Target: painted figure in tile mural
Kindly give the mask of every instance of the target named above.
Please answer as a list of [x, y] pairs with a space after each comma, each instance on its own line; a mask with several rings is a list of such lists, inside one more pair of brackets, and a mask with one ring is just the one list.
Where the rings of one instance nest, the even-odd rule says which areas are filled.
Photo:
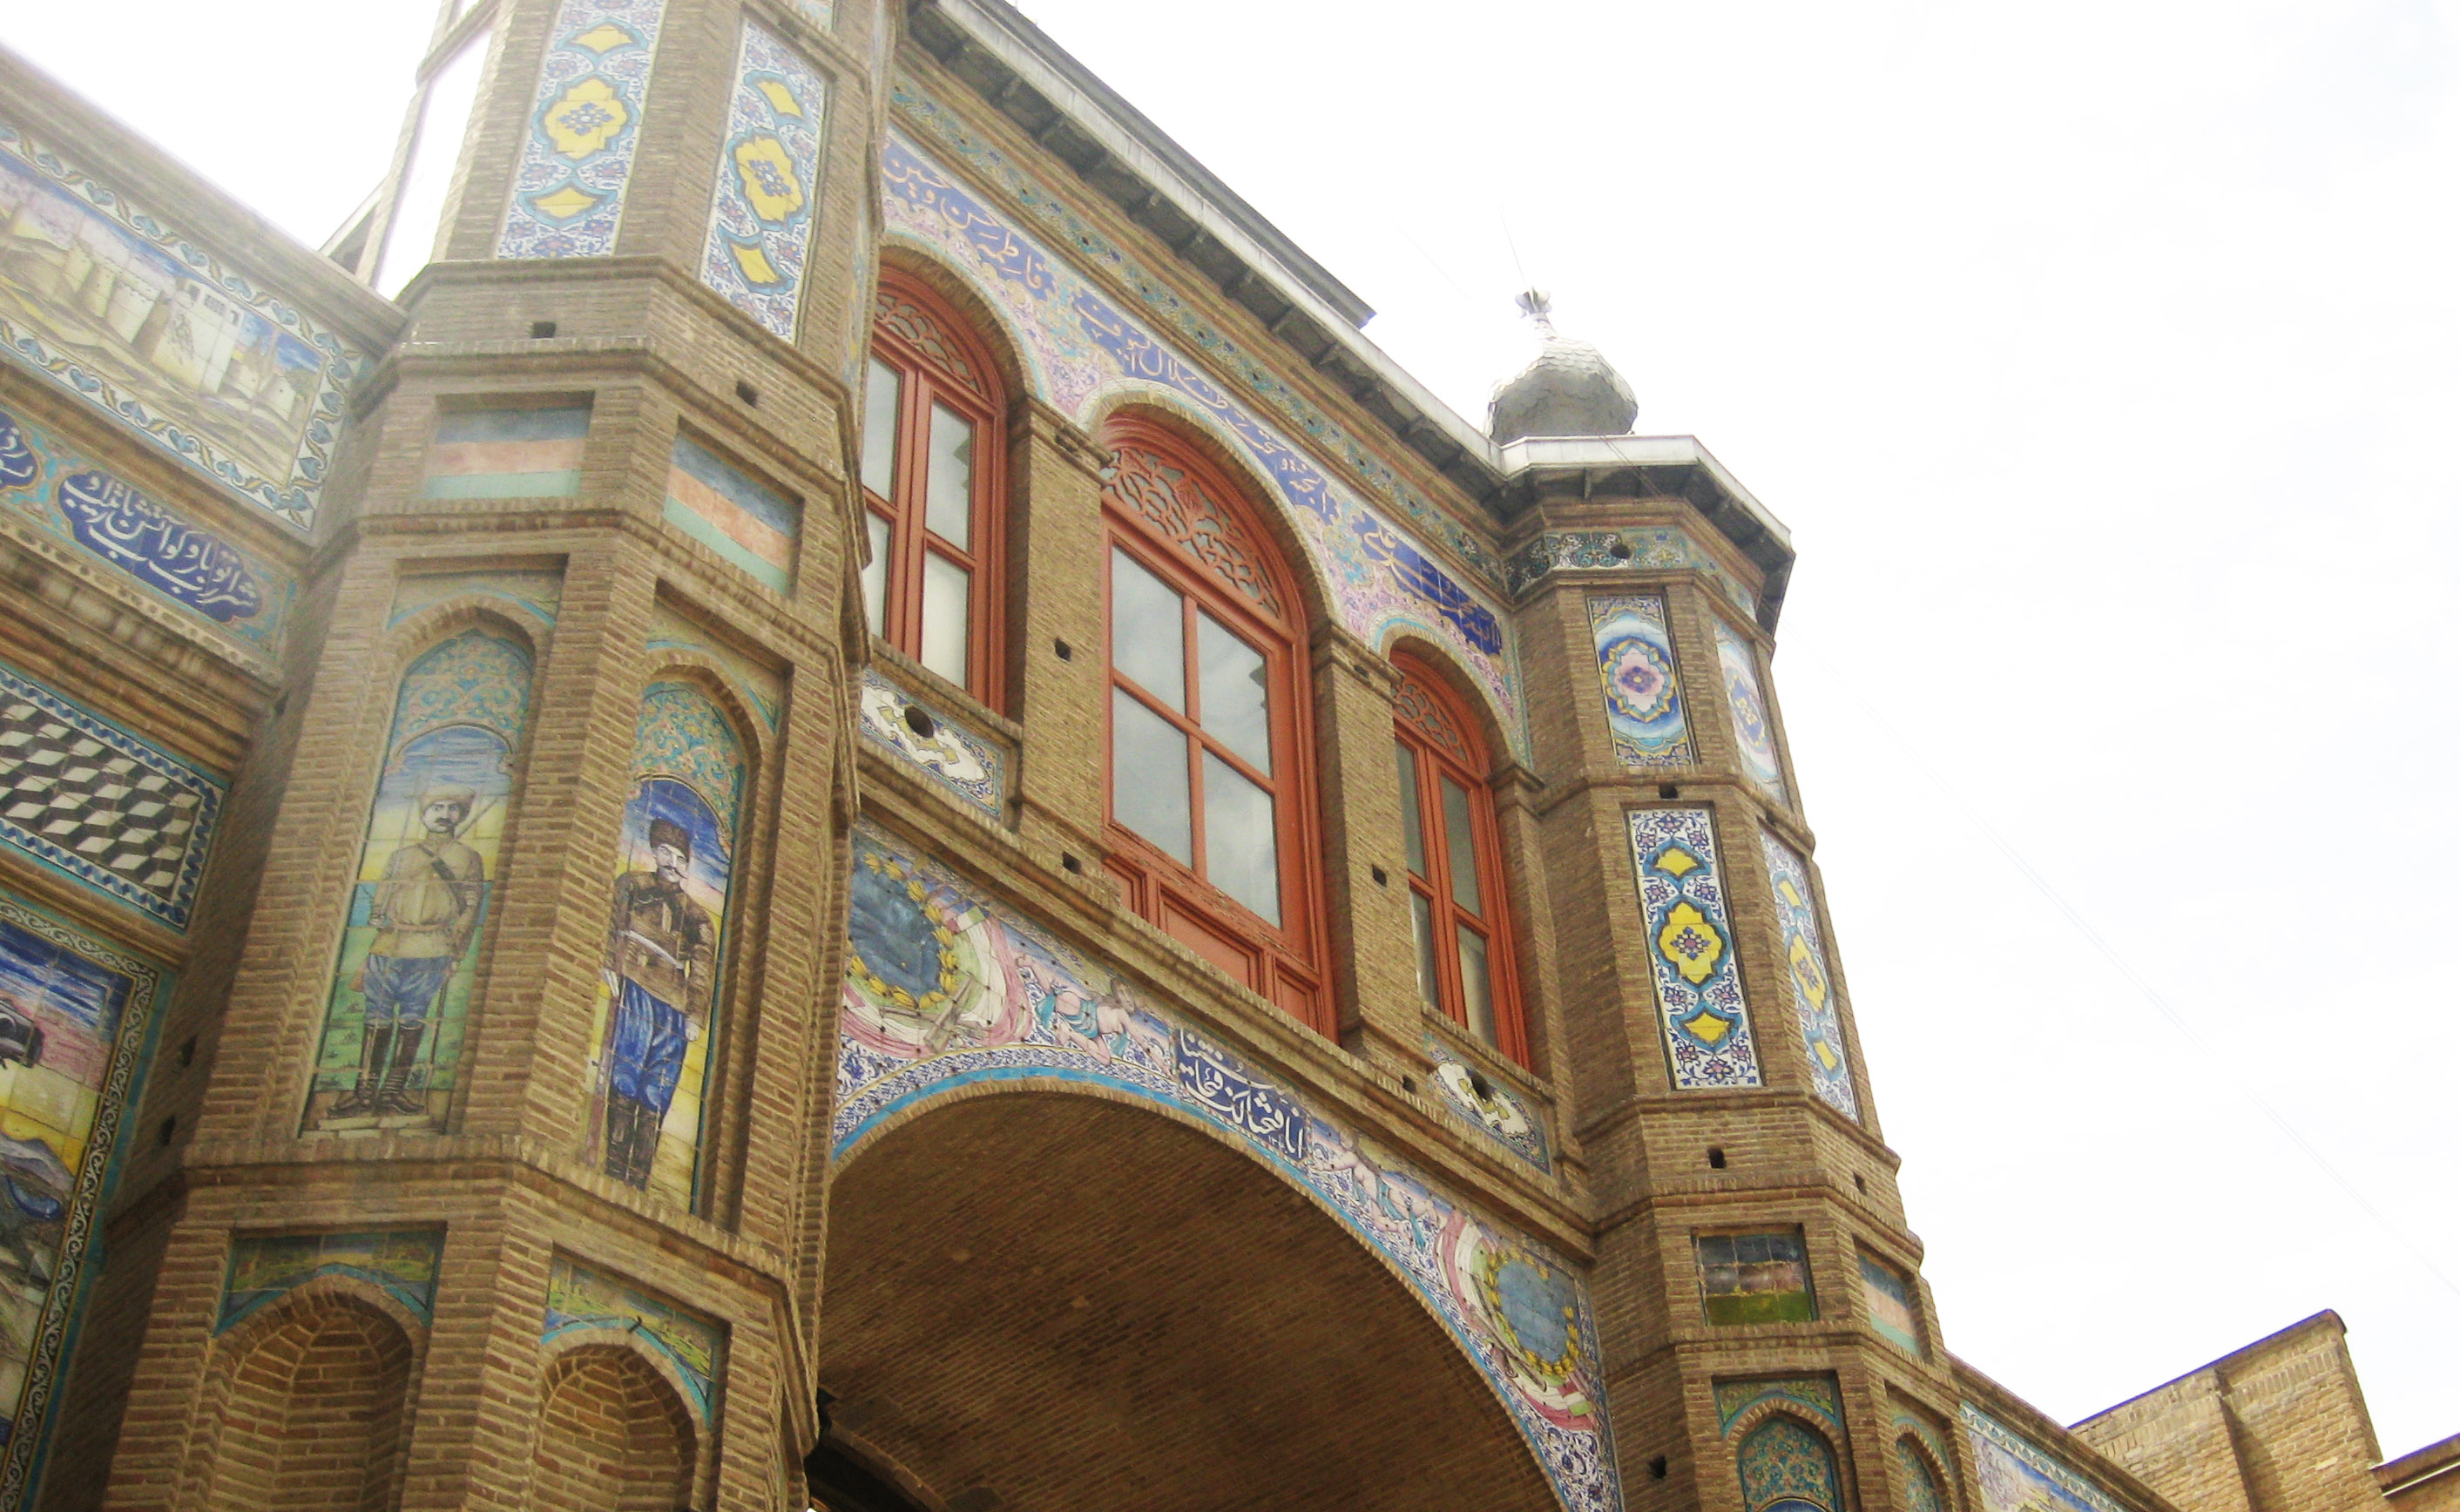
[[610, 1177], [688, 1206], [693, 1201], [711, 1027], [717, 1008], [723, 929], [748, 765], [732, 726], [705, 695], [685, 683], [661, 682], [648, 688], [635, 726], [634, 795], [625, 813], [621, 872], [613, 878], [591, 1055], [591, 1158]]
[[449, 784], [431, 788], [415, 807], [424, 832], [392, 852], [374, 890], [369, 919], [377, 932], [357, 975], [356, 986], [363, 996], [366, 1026], [357, 1083], [334, 1102], [333, 1112], [342, 1116], [372, 1112], [417, 1114], [423, 1106], [407, 1089], [408, 1077], [418, 1064], [430, 1012], [477, 933], [485, 871], [480, 855], [458, 838], [476, 808], [477, 793], [467, 787]]
[[355, 879], [305, 1123], [307, 1130], [356, 1134], [443, 1129], [477, 970], [477, 946], [498, 860], [515, 759], [524, 731], [532, 663], [527, 651], [507, 637], [474, 628], [444, 640], [415, 660], [401, 682], [391, 739]]
[[707, 1022], [713, 993], [717, 926], [708, 911], [690, 897], [684, 883], [694, 851], [691, 837], [682, 825], [655, 817], [647, 826], [652, 868], [618, 878], [604, 966], [613, 1001], [613, 1022], [604, 1052], [606, 1172], [636, 1186], [646, 1187], [663, 1123], [682, 1074], [686, 1050]]

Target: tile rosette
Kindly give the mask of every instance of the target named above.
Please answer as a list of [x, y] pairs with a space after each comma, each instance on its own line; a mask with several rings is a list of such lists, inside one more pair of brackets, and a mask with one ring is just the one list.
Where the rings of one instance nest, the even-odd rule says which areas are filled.
[[726, 137], [716, 168], [701, 269], [702, 282], [783, 341], [795, 340], [820, 168], [820, 129], [826, 106], [826, 86], [820, 73], [764, 28], [747, 18], [741, 32]]

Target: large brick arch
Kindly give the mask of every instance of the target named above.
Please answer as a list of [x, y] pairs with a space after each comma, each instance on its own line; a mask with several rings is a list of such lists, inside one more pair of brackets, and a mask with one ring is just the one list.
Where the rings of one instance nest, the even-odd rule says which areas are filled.
[[400, 1323], [377, 1307], [339, 1290], [316, 1290], [285, 1299], [230, 1340], [224, 1354], [219, 1432], [212, 1446], [206, 1506], [213, 1512], [390, 1512], [399, 1502], [417, 1350]]
[[540, 1422], [533, 1458], [531, 1505], [542, 1512], [668, 1512], [690, 1503], [697, 1448], [692, 1418], [673, 1388], [637, 1351], [615, 1343], [584, 1343], [554, 1356], [543, 1373]]
[[1020, 1512], [1090, 1506], [1169, 1506], [1194, 1512], [1250, 1507], [1538, 1512], [1559, 1505], [1544, 1470], [1469, 1355], [1380, 1256], [1273, 1167], [1209, 1129], [1103, 1087], [1002, 1081], [911, 1105], [844, 1156], [834, 1174], [817, 1382], [832, 1395], [831, 1417], [868, 1448], [944, 1499], [982, 1486]]

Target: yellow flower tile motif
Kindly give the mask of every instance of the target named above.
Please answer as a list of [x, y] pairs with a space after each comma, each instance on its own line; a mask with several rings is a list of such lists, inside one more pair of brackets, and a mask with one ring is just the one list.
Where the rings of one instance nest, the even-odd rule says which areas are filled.
[[737, 144], [732, 155], [744, 198], [759, 220], [772, 223], [782, 222], [803, 207], [805, 198], [792, 155], [775, 136], [761, 136]]
[[1626, 814], [1638, 892], [1648, 943], [1648, 962], [1668, 1059], [1669, 1080], [1677, 1090], [1759, 1086], [1762, 1080], [1722, 881], [1712, 810], [1700, 806], [1633, 809]]
[[664, 14], [664, 0], [561, 0], [541, 66], [528, 126], [496, 253], [500, 259], [611, 256], [615, 246]]
[[541, 124], [559, 152], [576, 161], [603, 149], [632, 121], [632, 114], [604, 79], [593, 76], [580, 80], [541, 116]]
[[1859, 1109], [1842, 1036], [1837, 995], [1828, 974], [1825, 952], [1806, 862], [1771, 831], [1761, 830], [1762, 850], [1782, 937], [1790, 987], [1812, 1074], [1813, 1090], [1823, 1101], [1845, 1117], [1858, 1119]]
[[761, 25], [747, 18], [742, 25], [726, 135], [715, 175], [700, 270], [702, 282], [782, 340], [795, 337], [820, 170], [818, 129], [826, 99], [826, 84], [819, 72]]

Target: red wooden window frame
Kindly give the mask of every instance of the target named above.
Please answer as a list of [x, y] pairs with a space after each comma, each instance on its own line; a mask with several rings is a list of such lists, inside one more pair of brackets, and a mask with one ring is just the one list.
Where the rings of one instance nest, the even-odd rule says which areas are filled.
[[[1102, 590], [1106, 629], [1105, 742], [1106, 871], [1118, 880], [1133, 910], [1320, 1033], [1335, 1032], [1323, 958], [1324, 914], [1305, 620], [1300, 600], [1243, 489], [1166, 427], [1131, 415], [1113, 418], [1100, 436], [1115, 459], [1105, 473]], [[1183, 863], [1117, 819], [1116, 699], [1131, 698], [1188, 738], [1191, 862]], [[1205, 757], [1208, 752], [1272, 794], [1281, 921], [1276, 925], [1206, 879]], [[1199, 610], [1263, 657], [1271, 769], [1266, 773], [1202, 726], [1197, 626]], [[1116, 654], [1121, 627], [1113, 623], [1114, 552], [1124, 555], [1181, 596], [1182, 712], [1122, 670]]]
[[[1407, 655], [1393, 659], [1403, 677], [1395, 704], [1395, 742], [1411, 755], [1416, 789], [1400, 795], [1414, 816], [1425, 866], [1424, 873], [1405, 863], [1404, 870], [1413, 899], [1423, 899], [1433, 929], [1428, 941], [1416, 938], [1416, 902], [1412, 903], [1413, 958], [1420, 980], [1421, 1001], [1479, 1038], [1471, 1017], [1457, 934], [1465, 928], [1485, 940], [1495, 1048], [1518, 1064], [1529, 1063], [1526, 1025], [1520, 1000], [1508, 892], [1485, 745], [1468, 710], [1431, 669]], [[1453, 858], [1442, 788], [1447, 777], [1464, 792], [1478, 908], [1474, 911], [1455, 893]], [[1431, 955], [1434, 980], [1425, 979]]]
[[[922, 662], [924, 578], [928, 557], [941, 556], [969, 574], [965, 676], [955, 680], [989, 707], [1003, 708], [1004, 672], [1002, 635], [1006, 537], [1006, 402], [990, 354], [961, 315], [923, 282], [892, 268], [884, 268], [876, 298], [870, 356], [898, 373], [891, 488], [885, 495], [864, 482], [866, 518], [886, 523], [889, 544], [885, 568], [874, 568], [886, 587], [877, 613], [880, 637], [901, 652]], [[943, 407], [973, 424], [971, 515], [965, 548], [928, 530], [926, 521], [930, 435], [935, 407]], [[866, 444], [878, 440], [879, 417], [866, 413]], [[871, 366], [866, 363], [866, 406], [871, 404]]]

